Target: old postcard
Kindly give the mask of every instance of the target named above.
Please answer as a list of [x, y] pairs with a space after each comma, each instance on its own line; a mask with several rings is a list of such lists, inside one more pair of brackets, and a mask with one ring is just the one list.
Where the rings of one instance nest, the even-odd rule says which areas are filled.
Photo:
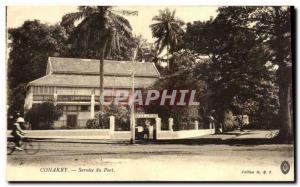
[[7, 159], [6, 176], [8, 181], [146, 181], [208, 181], [212, 182], [225, 181], [239, 182], [246, 181], [272, 182], [276, 181], [295, 182], [295, 153], [293, 69], [295, 61], [293, 50], [294, 30], [294, 6], [214, 6], [59, 6], [6, 6], [6, 34], [7, 100]]

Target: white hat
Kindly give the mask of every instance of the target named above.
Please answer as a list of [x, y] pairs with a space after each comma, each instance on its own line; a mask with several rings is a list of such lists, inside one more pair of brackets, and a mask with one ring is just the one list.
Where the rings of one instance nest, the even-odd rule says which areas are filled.
[[25, 122], [24, 118], [20, 117], [16, 119], [18, 120], [15, 122], [20, 123], [25, 123]]

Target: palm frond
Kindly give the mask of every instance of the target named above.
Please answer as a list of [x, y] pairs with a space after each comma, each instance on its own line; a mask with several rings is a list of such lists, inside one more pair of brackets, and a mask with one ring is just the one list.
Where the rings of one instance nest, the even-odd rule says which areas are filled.
[[[99, 57], [100, 51], [104, 50], [106, 55], [110, 56], [112, 53], [116, 54], [120, 53], [120, 41], [125, 42], [129, 39], [125, 38], [132, 38], [132, 28], [128, 20], [120, 15], [137, 15], [136, 11], [119, 10], [115, 10], [110, 6], [78, 6], [78, 12], [68, 14], [63, 17], [61, 25], [69, 26], [73, 26], [72, 33], [70, 38], [77, 50], [81, 48], [82, 50], [78, 52], [85, 55], [91, 51]], [[73, 25], [77, 20], [79, 25]], [[105, 44], [105, 50], [104, 47], [104, 43]]]
[[159, 10], [159, 15], [153, 17], [152, 20], [156, 22], [152, 24], [151, 23], [150, 28], [151, 28], [153, 37], [157, 38], [156, 44], [158, 49], [158, 53], [160, 54], [166, 46], [170, 46], [171, 53], [175, 49], [178, 43], [179, 39], [179, 38], [184, 32], [182, 28], [184, 24], [184, 22], [178, 18], [175, 17], [176, 12], [175, 10], [171, 11], [167, 8], [163, 10]]
[[84, 17], [84, 13], [80, 11], [80, 12], [69, 13], [63, 16], [62, 18], [61, 25], [63, 26], [67, 26], [74, 25], [75, 21], [82, 19]]
[[112, 23], [111, 27], [113, 27], [121, 34], [123, 34], [129, 37], [130, 37], [132, 32], [132, 28], [128, 20], [123, 17], [118, 15], [111, 12], [110, 12], [108, 16], [110, 20], [111, 24]]

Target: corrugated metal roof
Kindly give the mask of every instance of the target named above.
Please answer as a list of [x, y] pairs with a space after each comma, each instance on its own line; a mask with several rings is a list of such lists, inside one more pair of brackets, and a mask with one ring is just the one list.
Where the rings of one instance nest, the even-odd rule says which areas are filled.
[[[49, 56], [49, 60], [52, 73], [57, 74], [57, 73], [66, 74], [81, 74], [86, 75], [90, 74], [99, 75], [99, 65], [100, 61], [96, 59], [88, 59], [72, 58], [50, 57]], [[124, 61], [104, 60], [104, 75], [126, 75], [131, 76], [132, 62], [128, 61]], [[134, 64], [135, 76], [154, 77], [159, 77], [160, 75], [155, 66], [154, 63], [148, 62], [136, 62]]]
[[[100, 80], [99, 76], [95, 75], [88, 75], [68, 74], [49, 74], [45, 76], [30, 82], [28, 85], [31, 86], [53, 86], [74, 87], [99, 87], [100, 81]], [[131, 84], [132, 82], [131, 77], [121, 76], [104, 76], [104, 87], [107, 88], [131, 88]], [[158, 78], [142, 77], [135, 77], [135, 87], [138, 88], [145, 88], [151, 86], [157, 79]]]

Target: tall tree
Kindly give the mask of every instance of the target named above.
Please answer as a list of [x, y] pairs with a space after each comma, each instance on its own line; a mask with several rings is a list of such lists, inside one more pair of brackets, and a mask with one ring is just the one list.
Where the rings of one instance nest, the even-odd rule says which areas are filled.
[[[235, 24], [238, 28], [249, 30], [257, 35], [261, 40], [263, 45], [264, 45], [268, 48], [269, 60], [272, 64], [277, 66], [276, 75], [276, 79], [279, 89], [278, 95], [279, 99], [279, 111], [280, 127], [279, 140], [283, 142], [288, 142], [293, 140], [293, 130], [291, 105], [292, 95], [292, 62], [293, 64], [291, 49], [291, 43], [292, 29], [291, 24], [293, 7], [282, 7], [277, 6], [273, 7], [224, 7], [219, 9], [228, 19], [228, 23]], [[232, 16], [234, 12], [235, 16]]]
[[[73, 45], [78, 49], [81, 49], [84, 54], [88, 56], [90, 51], [93, 51], [93, 57], [100, 58], [100, 62], [99, 66], [100, 72], [100, 96], [103, 92], [104, 78], [103, 70], [104, 64], [104, 59], [112, 54], [113, 51], [120, 51], [120, 37], [123, 36], [130, 38], [132, 34], [132, 29], [129, 21], [120, 15], [137, 15], [137, 11], [116, 10], [109, 6], [80, 6], [77, 12], [67, 14], [63, 16], [62, 20], [61, 25], [67, 28], [73, 28], [71, 35], [73, 41]], [[100, 103], [100, 111], [103, 111], [103, 105], [104, 104]], [[75, 26], [75, 22], [79, 22], [77, 26]]]
[[[162, 90], [167, 90], [171, 91], [176, 90], [179, 92], [179, 90], [196, 90], [195, 101], [200, 101], [204, 90], [204, 86], [203, 81], [195, 78], [194, 70], [198, 64], [196, 61], [196, 56], [188, 50], [184, 51], [174, 52], [172, 59], [176, 68], [176, 72], [167, 75], [162, 78], [153, 85], [151, 89]], [[153, 113], [158, 113], [162, 118], [162, 124], [165, 125], [168, 123], [168, 118], [170, 117], [174, 118], [174, 122], [175, 126], [179, 127], [179, 125], [188, 122], [198, 119], [199, 106], [195, 105], [188, 105], [184, 106], [175, 105], [171, 105], [167, 102], [163, 105], [160, 104], [160, 99], [150, 102], [150, 105], [145, 107], [146, 112]], [[188, 99], [186, 98], [185, 102], [188, 103]], [[175, 102], [178, 102], [178, 97]], [[188, 92], [187, 97], [190, 96]], [[162, 128], [166, 128], [165, 126]], [[203, 103], [200, 104], [203, 105]]]
[[224, 9], [219, 9], [219, 14], [214, 20], [210, 20], [206, 22], [195, 22], [192, 24], [188, 24], [187, 32], [184, 38], [186, 46], [191, 49], [200, 54], [207, 55], [211, 61], [203, 72], [203, 67], [194, 69], [198, 72], [198, 78], [206, 80], [212, 93], [211, 97], [212, 106], [216, 111], [218, 121], [217, 125], [223, 127], [225, 112], [230, 110], [237, 114], [245, 114], [250, 115], [257, 109], [259, 100], [263, 97], [263, 92], [265, 85], [272, 81], [274, 77], [272, 72], [267, 68], [266, 64], [268, 60], [268, 56], [265, 45], [261, 45], [263, 40], [257, 36], [254, 32], [248, 29], [243, 29], [248, 25], [241, 20], [235, 21], [236, 17], [242, 17], [246, 15], [233, 8], [232, 10]]
[[157, 38], [156, 43], [158, 50], [159, 55], [163, 50], [163, 49], [167, 48], [167, 54], [168, 68], [170, 65], [169, 58], [169, 54], [175, 52], [177, 48], [176, 48], [184, 32], [182, 28], [184, 26], [184, 22], [180, 19], [175, 16], [176, 12], [175, 10], [171, 11], [167, 8], [159, 11], [159, 15], [155, 16], [154, 16], [152, 20], [156, 22], [150, 25], [151, 30], [152, 28], [152, 33], [153, 37]]
[[277, 77], [277, 83], [279, 87], [279, 102], [280, 106], [279, 110], [280, 120], [280, 130], [279, 139], [283, 142], [289, 142], [293, 140], [293, 130], [291, 106], [292, 104], [292, 67], [293, 59], [292, 61], [291, 42], [291, 31], [292, 33], [291, 23], [292, 19], [291, 15], [291, 7], [258, 7], [249, 15], [248, 20], [256, 23], [255, 27], [256, 31], [261, 37], [265, 39], [264, 43], [272, 50], [270, 56], [270, 61], [274, 64], [278, 66], [278, 70], [276, 71]]
[[46, 24], [42, 24], [39, 20], [34, 20], [32, 21], [25, 21], [22, 26], [15, 28], [9, 28], [8, 33], [10, 53], [9, 52], [8, 69], [8, 85], [9, 89], [8, 98], [8, 104], [10, 107], [9, 111], [23, 111], [26, 84], [31, 81], [45, 75], [46, 67], [49, 56], [56, 56], [63, 55], [67, 52], [66, 46], [67, 36], [65, 30], [61, 26], [57, 25], [50, 26]]

